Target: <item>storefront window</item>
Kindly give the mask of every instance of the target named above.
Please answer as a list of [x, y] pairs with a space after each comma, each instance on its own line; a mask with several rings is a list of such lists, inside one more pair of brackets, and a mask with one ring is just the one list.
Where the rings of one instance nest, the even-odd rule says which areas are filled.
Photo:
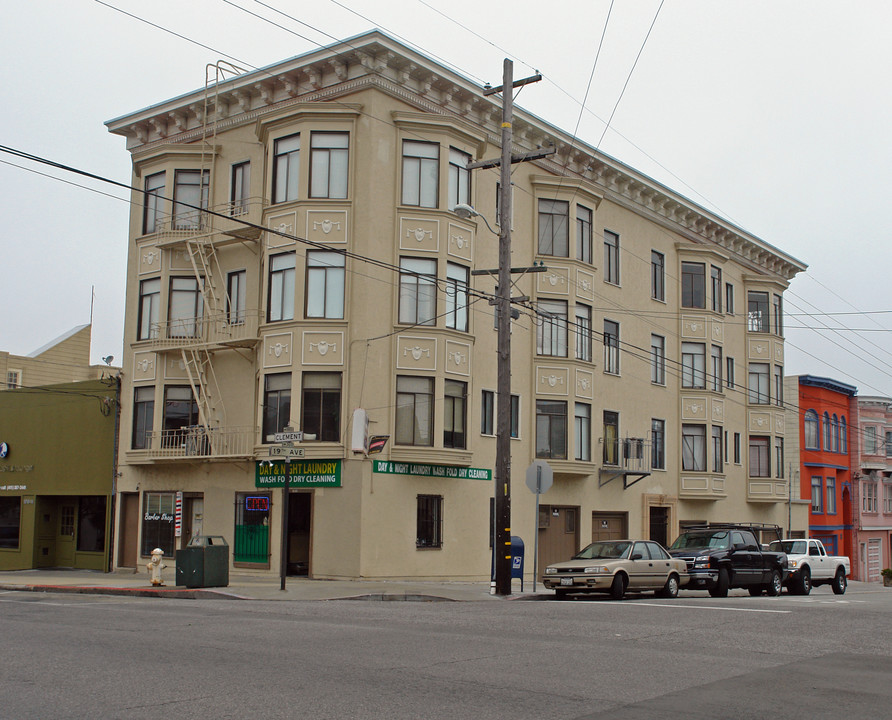
[[271, 500], [269, 494], [261, 493], [237, 493], [234, 536], [233, 561], [237, 563], [258, 563], [269, 564], [269, 525]]
[[169, 492], [145, 492], [144, 497], [144, 511], [142, 527], [142, 556], [150, 556], [154, 548], [160, 548], [169, 559], [174, 556], [175, 548], [174, 544], [175, 516], [175, 493]]
[[13, 549], [19, 549], [19, 544], [21, 506], [21, 498], [17, 496], [0, 497], [0, 548]]
[[87, 552], [103, 552], [105, 548], [106, 504], [106, 498], [102, 496], [87, 496], [79, 498], [79, 505], [77, 535], [77, 550]]

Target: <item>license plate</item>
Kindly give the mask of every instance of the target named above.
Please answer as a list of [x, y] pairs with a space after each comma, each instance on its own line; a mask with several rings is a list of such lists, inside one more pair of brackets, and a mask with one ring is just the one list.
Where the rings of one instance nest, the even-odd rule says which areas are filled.
[[573, 584], [573, 578], [568, 577], [564, 577], [560, 579], [560, 584], [563, 586], [572, 586]]

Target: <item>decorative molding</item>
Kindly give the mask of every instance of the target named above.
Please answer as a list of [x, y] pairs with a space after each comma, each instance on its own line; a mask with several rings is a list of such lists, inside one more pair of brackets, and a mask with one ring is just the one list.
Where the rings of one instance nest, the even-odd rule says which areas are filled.
[[593, 397], [594, 373], [587, 370], [576, 369], [575, 373], [576, 377], [576, 396], [585, 399], [591, 400]]
[[439, 252], [439, 221], [434, 219], [405, 217], [400, 217], [400, 230], [399, 247], [404, 250], [430, 252]]
[[558, 267], [549, 266], [547, 272], [537, 274], [537, 291], [552, 294], [565, 295], [569, 295], [569, 268], [557, 266]]
[[470, 262], [473, 258], [474, 230], [465, 226], [450, 222], [447, 226], [447, 254]]
[[701, 397], [682, 397], [682, 420], [705, 420], [707, 416], [706, 411], [706, 407], [707, 403], [705, 398]]
[[348, 242], [347, 229], [347, 210], [306, 210], [306, 238], [312, 241], [330, 244], [343, 244]]
[[686, 338], [707, 339], [707, 322], [705, 316], [696, 316], [682, 315], [682, 337]]
[[541, 366], [536, 367], [536, 394], [544, 394], [565, 396], [569, 396], [569, 372], [568, 368]]
[[133, 358], [133, 382], [144, 381], [152, 381], [156, 379], [157, 357], [153, 352], [135, 352]]
[[471, 373], [471, 345], [467, 343], [462, 343], [447, 339], [444, 344], [445, 359], [444, 360], [444, 368], [447, 373], [469, 377]]
[[437, 339], [432, 337], [406, 336], [397, 337], [397, 353], [396, 364], [398, 369], [423, 370], [434, 371], [437, 367]]
[[591, 301], [594, 300], [595, 274], [593, 273], [579, 269], [577, 269], [576, 276], [576, 294], [577, 298], [586, 299]]
[[158, 273], [163, 271], [163, 253], [161, 249], [153, 245], [140, 246], [138, 251], [139, 257], [138, 274], [142, 275], [152, 273]]
[[263, 368], [282, 367], [290, 367], [293, 363], [293, 333], [290, 332], [267, 335], [263, 337]]
[[302, 364], [307, 365], [325, 365], [330, 366], [343, 365], [344, 359], [344, 333], [340, 331], [302, 331]]

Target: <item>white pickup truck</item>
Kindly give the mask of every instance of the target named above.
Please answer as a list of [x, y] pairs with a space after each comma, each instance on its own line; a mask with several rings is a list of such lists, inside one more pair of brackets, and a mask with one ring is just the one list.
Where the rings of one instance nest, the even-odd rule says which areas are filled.
[[850, 561], [848, 557], [828, 555], [821, 541], [816, 539], [789, 539], [770, 543], [769, 549], [778, 552], [786, 552], [788, 559], [789, 574], [784, 584], [792, 594], [808, 595], [812, 587], [824, 584], [830, 584], [834, 593], [840, 595], [845, 593], [847, 585], [847, 576], [850, 572]]

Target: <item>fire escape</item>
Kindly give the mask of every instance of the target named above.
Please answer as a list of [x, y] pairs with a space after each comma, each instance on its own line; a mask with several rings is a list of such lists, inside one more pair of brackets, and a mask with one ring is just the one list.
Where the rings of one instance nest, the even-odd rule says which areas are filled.
[[[175, 302], [172, 285], [168, 320], [158, 323], [153, 333], [152, 347], [166, 362], [176, 356], [187, 377], [197, 411], [197, 424], [173, 430], [167, 429], [154, 433], [150, 454], [151, 459], [174, 459], [184, 457], [248, 457], [252, 455], [257, 431], [255, 427], [235, 427], [228, 423], [223, 391], [215, 369], [215, 360], [222, 353], [251, 351], [259, 341], [260, 311], [246, 308], [239, 297], [231, 297], [221, 256], [232, 245], [248, 246], [255, 254], [259, 252], [262, 199], [241, 196], [226, 203], [208, 208], [210, 178], [215, 178], [218, 87], [225, 74], [238, 74], [240, 68], [220, 62], [207, 66], [203, 113], [200, 169], [197, 174], [197, 186], [190, 198], [198, 201], [178, 203], [174, 198], [173, 212], [158, 237], [157, 246], [180, 264], [187, 257], [196, 283], [185, 295], [190, 302]], [[241, 220], [250, 220], [254, 226], [248, 226]]]

